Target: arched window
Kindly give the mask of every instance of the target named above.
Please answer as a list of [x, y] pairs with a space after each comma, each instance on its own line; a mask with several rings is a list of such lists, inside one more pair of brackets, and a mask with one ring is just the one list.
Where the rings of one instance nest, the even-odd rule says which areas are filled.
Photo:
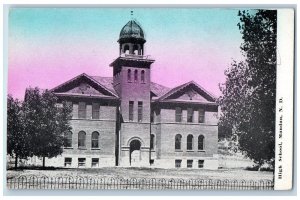
[[64, 146], [65, 148], [69, 148], [72, 147], [72, 132], [70, 131], [68, 131], [64, 133]]
[[145, 71], [143, 69], [141, 72], [141, 82], [144, 83], [145, 83]]
[[198, 150], [204, 150], [204, 136], [202, 135], [201, 134], [198, 138]]
[[188, 135], [187, 138], [187, 150], [192, 150], [193, 148], [193, 135]]
[[127, 45], [125, 45], [123, 51], [123, 53], [128, 54], [129, 54], [129, 46]]
[[92, 148], [99, 148], [99, 133], [97, 132], [93, 132], [92, 135], [92, 141], [91, 139], [92, 144]]
[[138, 51], [139, 49], [138, 45], [134, 45], [133, 48], [133, 53], [134, 55], [138, 55]]
[[78, 148], [85, 148], [86, 146], [86, 133], [84, 131], [80, 131], [78, 134]]
[[150, 149], [154, 149], [154, 143], [155, 135], [153, 134], [151, 134], [150, 139]]
[[131, 69], [128, 69], [127, 74], [127, 78], [128, 82], [131, 82]]
[[134, 73], [134, 82], [137, 82], [138, 78], [138, 70], [135, 70]]
[[180, 150], [181, 148], [181, 140], [182, 136], [179, 134], [178, 133], [175, 137], [175, 150]]

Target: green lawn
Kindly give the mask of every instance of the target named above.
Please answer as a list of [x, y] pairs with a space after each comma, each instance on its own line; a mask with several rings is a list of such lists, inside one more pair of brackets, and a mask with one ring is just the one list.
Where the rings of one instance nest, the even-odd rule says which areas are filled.
[[218, 179], [225, 180], [223, 179], [234, 180], [273, 180], [273, 172], [259, 171], [250, 171], [242, 169], [220, 169], [216, 170], [194, 169], [169, 169], [147, 168], [130, 168], [113, 167], [109, 168], [89, 169], [66, 169], [44, 170], [7, 170], [7, 177], [17, 177], [21, 175], [30, 176], [34, 175], [39, 176], [45, 175], [58, 177], [59, 176], [87, 176], [110, 177], [135, 178], [168, 178], [197, 179]]

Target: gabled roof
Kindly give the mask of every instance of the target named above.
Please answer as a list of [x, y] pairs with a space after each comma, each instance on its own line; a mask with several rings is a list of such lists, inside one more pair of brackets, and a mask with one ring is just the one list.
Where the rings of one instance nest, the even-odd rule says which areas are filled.
[[170, 88], [164, 86], [153, 82], [151, 82], [150, 87], [152, 93], [157, 97], [159, 97], [167, 93], [170, 89]]
[[[64, 88], [69, 87], [67, 86], [77, 81], [80, 79], [84, 78], [90, 81], [100, 88], [104, 90], [107, 94], [117, 98], [119, 97], [113, 88], [112, 83], [112, 78], [101, 77], [101, 79], [100, 79], [93, 77], [90, 76], [84, 73], [77, 76], [70, 80], [63, 83], [52, 89], [51, 90], [52, 92], [57, 93], [62, 93], [64, 92]], [[110, 82], [111, 84], [108, 83]]]
[[207, 91], [202, 87], [195, 82], [193, 81], [191, 81], [184, 84], [178, 86], [170, 90], [166, 93], [160, 97], [159, 96], [158, 101], [162, 101], [179, 92], [184, 89], [188, 87], [192, 87], [194, 88], [200, 93], [209, 101], [214, 102], [216, 99], [216, 97], [212, 94]]
[[[103, 98], [106, 97], [111, 96], [118, 99], [118, 95], [114, 88], [113, 83], [113, 79], [114, 78], [110, 77], [90, 76], [84, 73], [77, 76], [70, 80], [63, 83], [52, 89], [50, 90], [60, 95], [68, 95], [67, 91], [66, 93], [66, 88], [71, 87], [69, 86], [83, 78], [84, 78], [90, 81], [102, 90], [106, 91], [105, 92], [105, 95], [89, 94], [86, 95], [98, 97], [102, 96]], [[216, 97], [207, 91], [195, 82], [191, 81], [184, 84], [178, 86], [174, 88], [169, 88], [165, 86], [152, 82], [151, 81], [150, 88], [151, 92], [154, 97], [153, 99], [156, 101], [160, 101], [169, 100], [173, 95], [178, 93], [188, 87], [193, 87], [193, 89], [203, 96], [206, 99], [210, 102], [215, 102], [216, 98]], [[73, 95], [82, 96], [82, 94], [70, 94], [71, 96]]]

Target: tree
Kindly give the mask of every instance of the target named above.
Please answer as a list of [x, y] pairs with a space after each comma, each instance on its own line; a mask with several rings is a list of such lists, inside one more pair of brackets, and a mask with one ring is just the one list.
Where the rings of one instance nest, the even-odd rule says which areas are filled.
[[274, 10], [259, 10], [254, 13], [250, 13], [247, 11], [239, 11], [240, 22], [238, 26], [243, 38], [243, 42], [240, 48], [246, 60], [239, 62], [233, 61], [230, 67], [225, 71], [226, 79], [226, 83], [220, 86], [222, 95], [218, 100], [221, 107], [222, 114], [220, 120], [221, 125], [235, 130], [238, 136], [240, 149], [246, 153], [248, 157], [254, 160], [257, 164], [261, 165], [266, 162], [273, 162], [275, 155], [275, 117], [276, 73], [276, 22], [277, 12]]
[[71, 130], [70, 121], [72, 108], [66, 104], [66, 102], [59, 103], [58, 98], [54, 94], [47, 90], [43, 91], [36, 87], [37, 88], [30, 88], [26, 89], [24, 103], [25, 127], [25, 131], [30, 137], [31, 148], [33, 155], [43, 158], [43, 167], [45, 167], [45, 157], [51, 158], [61, 154], [63, 150], [63, 133]]
[[11, 95], [8, 95], [7, 102], [7, 152], [10, 156], [14, 156], [15, 158], [15, 168], [17, 168], [19, 158], [26, 158], [30, 155], [29, 152], [29, 148], [28, 135], [25, 134], [24, 129], [24, 117], [22, 108], [22, 104], [18, 99], [14, 99]]

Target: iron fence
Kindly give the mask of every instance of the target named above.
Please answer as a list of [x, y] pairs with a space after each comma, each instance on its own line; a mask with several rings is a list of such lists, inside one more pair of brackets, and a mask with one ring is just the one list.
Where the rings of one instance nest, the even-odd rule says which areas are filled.
[[79, 177], [81, 176], [73, 177], [68, 176], [66, 177], [30, 176], [18, 176], [20, 177], [7, 178], [7, 188], [10, 189], [79, 189], [102, 190], [113, 189], [122, 190], [126, 189], [155, 190], [226, 190], [274, 190], [274, 185], [272, 180], [262, 180], [258, 181], [248, 180], [222, 180], [188, 179], [181, 179], [147, 178], [125, 178], [89, 177]]

